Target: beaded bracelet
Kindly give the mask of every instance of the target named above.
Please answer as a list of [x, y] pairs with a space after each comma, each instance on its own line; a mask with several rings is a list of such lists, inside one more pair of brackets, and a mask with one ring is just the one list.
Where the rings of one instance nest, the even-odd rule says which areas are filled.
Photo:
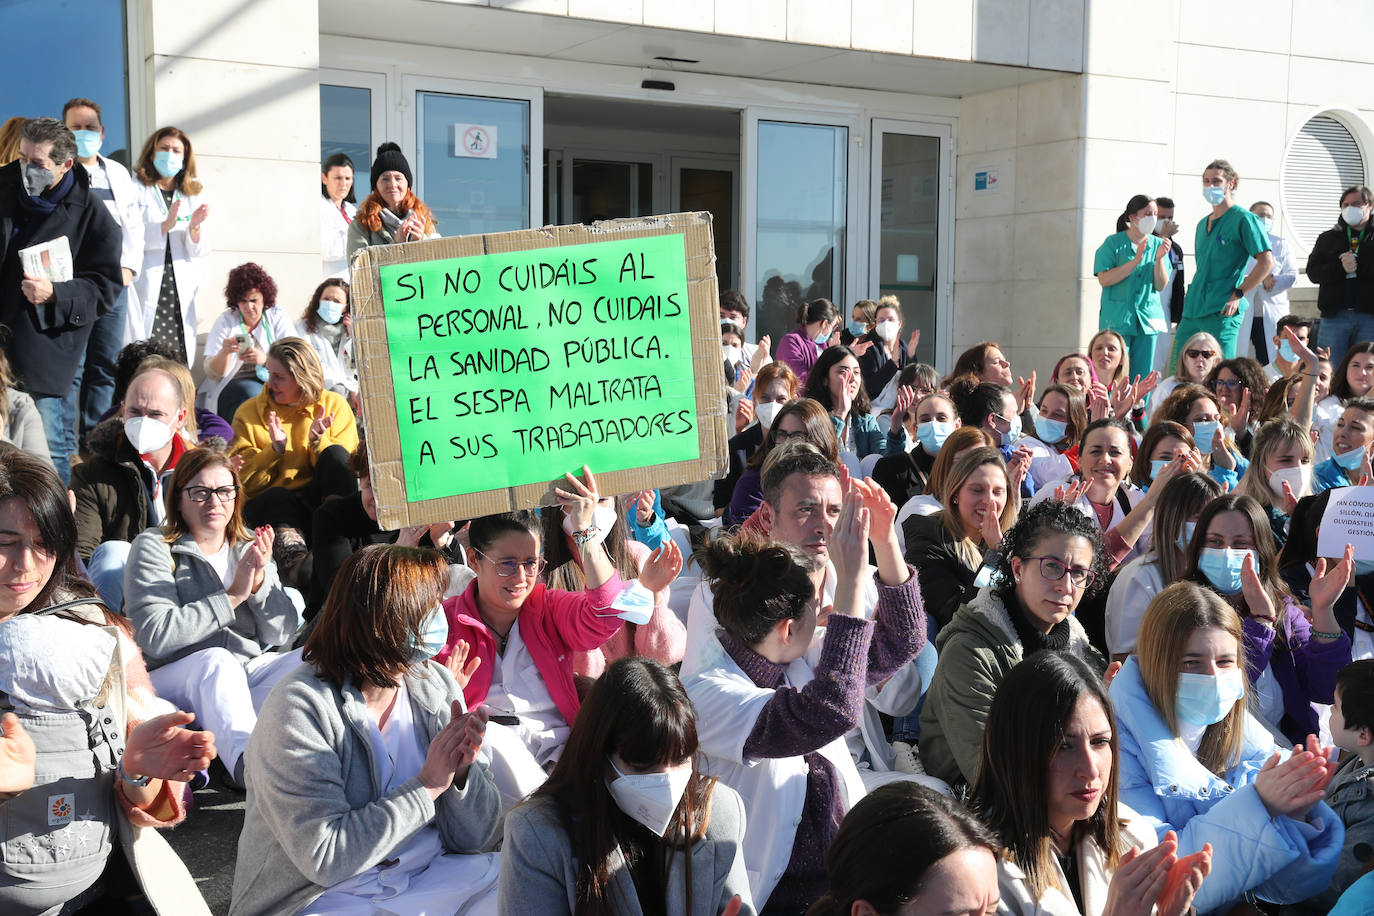
[[1318, 638], [1335, 640], [1340, 638], [1344, 635], [1342, 631], [1338, 630], [1334, 632], [1324, 632], [1313, 629], [1309, 631], [1314, 638]]

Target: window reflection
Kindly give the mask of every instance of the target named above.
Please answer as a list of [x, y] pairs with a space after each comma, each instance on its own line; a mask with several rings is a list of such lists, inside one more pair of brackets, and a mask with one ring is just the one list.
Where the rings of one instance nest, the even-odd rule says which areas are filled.
[[[530, 102], [422, 92], [417, 93], [420, 145], [415, 178], [422, 198], [435, 214], [439, 231], [444, 237], [522, 229], [529, 227], [530, 159]], [[490, 133], [495, 156], [459, 155], [456, 127], [463, 125], [478, 127], [483, 135]]]
[[797, 309], [802, 302], [821, 297], [835, 301], [843, 313], [846, 307], [843, 302], [847, 195], [846, 190], [848, 130], [842, 127], [763, 121], [758, 123], [756, 261], [759, 286], [755, 306], [759, 317], [756, 334], [770, 334], [774, 341], [795, 326]]
[[373, 152], [380, 139], [375, 144], [371, 135], [371, 91], [366, 88], [320, 84], [321, 133], [321, 162], [337, 153], [347, 154], [355, 165], [355, 177], [361, 180], [357, 195], [360, 202], [367, 194], [366, 179], [373, 157]]

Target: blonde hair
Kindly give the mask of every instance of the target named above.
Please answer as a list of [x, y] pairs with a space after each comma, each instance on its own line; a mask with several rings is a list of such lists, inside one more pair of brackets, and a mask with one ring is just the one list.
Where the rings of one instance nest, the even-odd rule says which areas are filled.
[[20, 139], [23, 127], [28, 119], [21, 116], [13, 116], [0, 125], [0, 166], [6, 165], [18, 158]]
[[324, 390], [323, 369], [311, 344], [299, 337], [284, 337], [272, 343], [268, 350], [268, 357], [277, 360], [302, 390], [302, 403], [312, 403], [319, 400]]
[[[1179, 736], [1179, 723], [1176, 711], [1180, 666], [1188, 642], [1198, 629], [1221, 628], [1235, 640], [1238, 666], [1243, 664], [1243, 634], [1241, 621], [1235, 610], [1214, 592], [1191, 581], [1174, 583], [1156, 596], [1147, 609], [1139, 631], [1136, 653], [1147, 695], [1173, 734]], [[1219, 776], [1242, 759], [1244, 739], [1244, 725], [1249, 689], [1242, 671], [1243, 696], [1222, 720], [1206, 728], [1195, 756], [1202, 765]]]
[[1184, 373], [1183, 360], [1187, 350], [1202, 342], [1209, 345], [1215, 355], [1214, 360], [1209, 367], [1208, 372], [1223, 360], [1223, 351], [1216, 337], [1209, 332], [1201, 331], [1190, 336], [1178, 350], [1177, 364], [1175, 369], [1174, 378], [1187, 383], [1193, 381]]
[[1296, 442], [1301, 444], [1304, 454], [1310, 460], [1315, 452], [1310, 436], [1300, 423], [1288, 417], [1267, 421], [1255, 435], [1252, 443], [1250, 464], [1237, 487], [1237, 494], [1250, 496], [1267, 509], [1275, 506], [1277, 498], [1269, 486], [1266, 465], [1272, 455]]
[[956, 552], [967, 566], [975, 569], [983, 562], [983, 554], [977, 545], [981, 532], [965, 530], [953, 501], [967, 481], [979, 468], [988, 465], [996, 466], [1002, 473], [1006, 488], [1006, 500], [999, 516], [999, 527], [1004, 535], [1016, 521], [1019, 502], [1013, 489], [1006, 465], [998, 448], [985, 446], [976, 448], [955, 460], [936, 495], [943, 508], [940, 514], [944, 525], [954, 535]]
[[964, 425], [953, 430], [942, 445], [932, 465], [925, 492], [939, 499], [945, 488], [944, 483], [955, 462], [955, 457], [959, 452], [981, 447], [997, 447], [991, 435], [981, 427]]
[[161, 356], [155, 355], [144, 359], [139, 365], [135, 377], [149, 370], [159, 370], [167, 373], [173, 377], [179, 386], [181, 405], [185, 410], [184, 431], [188, 445], [193, 446], [198, 442], [199, 432], [194, 410], [196, 387], [190, 371], [183, 363]]

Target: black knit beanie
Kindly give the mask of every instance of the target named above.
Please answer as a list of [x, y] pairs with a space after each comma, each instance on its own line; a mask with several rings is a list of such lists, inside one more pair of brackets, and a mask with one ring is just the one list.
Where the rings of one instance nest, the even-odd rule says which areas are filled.
[[398, 144], [391, 142], [385, 142], [378, 147], [377, 154], [371, 168], [371, 189], [375, 190], [382, 173], [389, 171], [397, 171], [404, 175], [408, 187], [413, 188], [414, 184], [410, 167]]

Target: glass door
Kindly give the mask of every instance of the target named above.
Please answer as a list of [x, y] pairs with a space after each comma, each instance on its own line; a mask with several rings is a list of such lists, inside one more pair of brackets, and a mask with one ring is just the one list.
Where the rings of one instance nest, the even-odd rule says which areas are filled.
[[945, 125], [875, 120], [873, 124], [870, 207], [869, 284], [874, 299], [891, 294], [901, 301], [905, 337], [911, 330], [922, 330], [917, 358], [945, 369], [950, 349], [952, 287], [950, 206], [952, 181], [951, 128]]
[[403, 97], [415, 104], [406, 108], [407, 136], [413, 139], [412, 155], [416, 192], [435, 214], [440, 234], [446, 237], [523, 229], [540, 224], [543, 213], [542, 94], [539, 90], [407, 78]]
[[653, 215], [663, 211], [656, 204], [659, 198], [657, 179], [659, 164], [657, 156], [629, 156], [608, 151], [569, 150], [564, 152], [563, 186], [561, 221], [565, 223], [588, 223], [602, 220]]
[[723, 291], [738, 287], [738, 268], [736, 247], [738, 160], [695, 158], [673, 156], [671, 169], [673, 186], [670, 208], [673, 212], [710, 211], [713, 221], [712, 229], [716, 256], [716, 270], [719, 288]]

